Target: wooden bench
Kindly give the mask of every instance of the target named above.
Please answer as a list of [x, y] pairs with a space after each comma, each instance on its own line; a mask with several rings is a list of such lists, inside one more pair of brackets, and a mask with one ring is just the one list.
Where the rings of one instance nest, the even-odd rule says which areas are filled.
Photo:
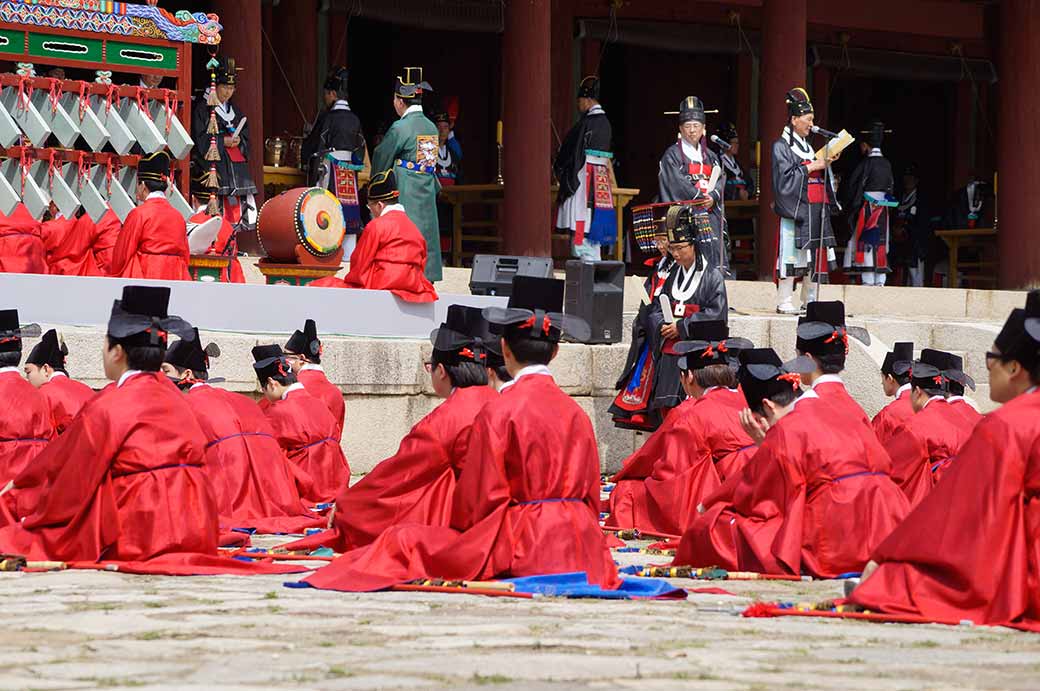
[[939, 230], [934, 233], [945, 242], [949, 249], [948, 286], [952, 288], [960, 287], [960, 272], [966, 272], [963, 278], [967, 282], [993, 284], [997, 284], [997, 261], [980, 258], [976, 261], [961, 262], [961, 250], [967, 247], [977, 247], [983, 250], [989, 249], [996, 240], [997, 230], [991, 227], [985, 228]]

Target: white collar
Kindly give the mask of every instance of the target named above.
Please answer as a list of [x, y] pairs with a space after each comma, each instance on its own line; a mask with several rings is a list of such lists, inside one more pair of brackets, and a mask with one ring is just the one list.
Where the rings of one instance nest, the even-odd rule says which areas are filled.
[[965, 396], [961, 395], [951, 396], [947, 398], [947, 401], [951, 403], [955, 401], [961, 401], [965, 403], [977, 411], [978, 411], [978, 407], [975, 402]]
[[800, 136], [788, 125], [783, 131], [782, 138], [785, 138], [789, 146], [795, 154], [804, 160], [811, 160], [816, 158], [812, 148], [805, 139]]
[[868, 157], [883, 157], [882, 150], [878, 147], [873, 147], [868, 154]]
[[552, 377], [551, 372], [548, 367], [544, 365], [537, 364], [527, 366], [521, 369], [514, 377], [511, 381], [504, 383], [499, 392], [503, 392], [522, 378], [526, 376], [537, 375], [542, 375]]
[[59, 371], [54, 371], [51, 376], [51, 380], [52, 380], [56, 377], [66, 377], [67, 379], [67, 374], [63, 372]]
[[895, 398], [899, 398], [903, 393], [912, 390], [912, 383], [906, 383], [908, 384], [901, 385], [895, 394]]
[[306, 363], [300, 367], [300, 371], [319, 371], [324, 372], [323, 367], [319, 364], [310, 363]]
[[0, 369], [0, 374], [11, 372], [12, 373], [19, 374], [21, 373], [18, 367], [4, 367]]
[[296, 382], [288, 386], [285, 390], [282, 395], [281, 400], [285, 400], [289, 393], [299, 390], [303, 390], [304, 386], [298, 382]]
[[161, 191], [154, 191], [147, 194], [146, 200], [157, 199], [167, 199], [165, 192]]
[[802, 394], [794, 401], [794, 405], [796, 408], [798, 404], [804, 400], [819, 399], [819, 396], [814, 390], [810, 389], [811, 390], [803, 391]]
[[684, 138], [680, 137], [680, 144], [683, 154], [692, 161], [700, 163], [703, 162], [703, 156], [701, 150], [700, 142], [695, 146], [687, 142]]
[[381, 216], [385, 215], [392, 211], [396, 211], [405, 212], [405, 209], [403, 205], [399, 203], [396, 203], [385, 206], [381, 214]]
[[932, 402], [936, 400], [940, 400], [945, 401], [947, 400], [945, 396], [938, 395], [936, 396], [932, 396], [926, 401], [922, 407], [922, 410], [928, 406]]
[[817, 385], [828, 383], [837, 383], [844, 386], [844, 383], [840, 376], [832, 374], [824, 374], [815, 380], [811, 387], [814, 391]]
[[120, 376], [117, 382], [117, 388], [121, 387], [128, 379], [134, 376], [139, 374], [143, 374], [143, 372], [139, 370], [128, 370]]
[[209, 384], [205, 382], [195, 382], [189, 389], [189, 391], [192, 391], [200, 387], [205, 387], [209, 386]]
[[704, 390], [702, 394], [702, 398], [706, 396], [710, 393], [715, 390], [721, 389], [724, 387], [718, 386], [711, 386]]
[[330, 109], [332, 111], [349, 111], [350, 109], [348, 101], [344, 99], [339, 99], [334, 102]]
[[402, 115], [402, 118], [412, 113], [422, 113], [423, 109], [421, 105], [412, 105], [408, 106]]
[[605, 115], [605, 112], [601, 105], [595, 104], [586, 111], [585, 116], [597, 115]]
[[1040, 387], [1036, 386], [1033, 386], [1026, 391], [1025, 394], [1030, 394], [1036, 392]]

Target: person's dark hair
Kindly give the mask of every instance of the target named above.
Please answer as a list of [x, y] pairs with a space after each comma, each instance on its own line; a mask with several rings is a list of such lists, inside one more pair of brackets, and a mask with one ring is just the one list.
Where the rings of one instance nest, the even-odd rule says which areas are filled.
[[965, 389], [964, 385], [952, 380], [948, 381], [949, 393], [952, 396], [965, 396]]
[[443, 365], [450, 381], [455, 388], [465, 388], [473, 386], [486, 386], [488, 382], [487, 369], [482, 365], [472, 362], [463, 362], [455, 364], [446, 363], [444, 358], [439, 351], [434, 350], [431, 361], [434, 368], [438, 365]]
[[20, 350], [18, 351], [12, 351], [0, 352], [0, 367], [18, 367], [20, 363], [22, 354]]
[[107, 336], [109, 350], [118, 345], [123, 347], [127, 358], [127, 365], [129, 369], [150, 372], [160, 371], [166, 352], [165, 344], [154, 346], [128, 345], [124, 340]]
[[701, 388], [705, 389], [713, 387], [736, 388], [737, 384], [736, 376], [732, 369], [727, 365], [712, 365], [694, 371], [695, 380]]
[[[192, 370], [193, 378], [199, 381], [204, 381], [208, 380], [208, 372], [201, 370]], [[172, 365], [179, 376], [183, 376], [184, 372], [188, 369], [179, 367], [180, 366]]]
[[930, 397], [935, 396], [941, 396], [946, 397], [948, 394], [948, 392], [940, 388], [924, 388], [917, 386], [912, 387], [922, 391]]
[[821, 355], [813, 355], [817, 362], [820, 369], [823, 374], [839, 374], [845, 369], [846, 355], [843, 353], [832, 353]]
[[542, 339], [533, 339], [519, 333], [515, 329], [507, 328], [503, 337], [518, 362], [524, 364], [535, 364], [548, 365], [552, 359], [557, 344]]
[[1034, 385], [1040, 385], [1040, 358], [1037, 358], [1036, 362], [1034, 363], [1032, 367], [1029, 371], [1031, 383]]
[[266, 387], [268, 380], [271, 379], [283, 386], [288, 386], [297, 382], [297, 378], [295, 374], [288, 370], [285, 375], [280, 375], [276, 374], [261, 380], [261, 387]]
[[504, 383], [512, 380], [512, 375], [508, 371], [505, 365], [500, 365], [493, 368], [496, 376], [499, 381]]
[[[789, 405], [799, 397], [802, 392], [800, 388], [784, 388], [766, 398], [776, 404], [782, 407]], [[756, 414], [765, 415], [765, 409], [763, 401], [767, 399], [763, 399], [756, 405], [751, 408]]]
[[149, 192], [165, 192], [167, 189], [167, 182], [147, 179], [141, 181]]
[[886, 375], [892, 377], [897, 383], [900, 386], [910, 383], [911, 379], [910, 375], [909, 370], [901, 375], [893, 373]]

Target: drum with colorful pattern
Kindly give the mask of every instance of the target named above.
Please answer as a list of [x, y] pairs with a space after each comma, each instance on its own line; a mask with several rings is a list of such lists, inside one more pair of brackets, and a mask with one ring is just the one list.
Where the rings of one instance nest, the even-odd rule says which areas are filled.
[[296, 247], [299, 246], [314, 257], [327, 257], [336, 253], [340, 248], [344, 238], [346, 226], [341, 203], [330, 191], [320, 188], [295, 188], [286, 191], [266, 202], [261, 209], [257, 225], [257, 233], [260, 243], [268, 258], [275, 261], [296, 262]]

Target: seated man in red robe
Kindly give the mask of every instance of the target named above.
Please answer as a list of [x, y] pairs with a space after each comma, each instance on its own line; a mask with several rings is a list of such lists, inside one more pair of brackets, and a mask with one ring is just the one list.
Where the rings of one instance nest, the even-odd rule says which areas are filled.
[[482, 341], [466, 334], [473, 332], [472, 316], [483, 322], [479, 309], [472, 313], [465, 307], [453, 305], [448, 310], [447, 321], [431, 334], [432, 356], [426, 368], [430, 375], [434, 394], [445, 400], [414, 426], [401, 442], [395, 455], [384, 460], [354, 485], [344, 488], [337, 498], [331, 532], [309, 540], [314, 543], [331, 547], [337, 551], [348, 551], [371, 543], [386, 529], [396, 524], [413, 524], [449, 527], [452, 514], [452, 497], [467, 454], [471, 430], [478, 413], [499, 396], [488, 384], [485, 365], [486, 353]]
[[502, 327], [502, 354], [514, 380], [477, 414], [453, 501], [451, 526], [398, 525], [388, 529], [370, 545], [347, 553], [305, 580], [312, 587], [351, 591], [377, 590], [422, 577], [468, 580], [585, 571], [589, 582], [610, 588], [618, 587], [617, 571], [598, 521], [600, 487], [598, 449], [589, 416], [557, 386], [547, 366], [555, 356], [565, 329], [572, 338], [589, 334], [588, 324], [568, 316], [536, 310], [489, 308], [483, 311], [487, 320]]
[[221, 381], [209, 377], [210, 358], [219, 356], [219, 349], [213, 343], [203, 349], [197, 328], [193, 339], [174, 342], [167, 351], [162, 369], [187, 395], [187, 400], [206, 438], [205, 468], [211, 484], [221, 522], [226, 528], [252, 528], [262, 533], [301, 533], [307, 528], [323, 525], [321, 518], [307, 510], [299, 492], [296, 475], [299, 471], [286, 458], [265, 415], [249, 397], [211, 386], [209, 382]]
[[810, 387], [822, 399], [847, 412], [869, 426], [870, 422], [862, 408], [849, 394], [839, 374], [844, 370], [848, 349], [848, 330], [846, 326], [844, 304], [840, 301], [818, 302], [807, 303], [805, 316], [798, 319], [796, 348], [799, 354], [809, 357], [816, 366], [813, 370], [802, 375], [802, 384]]
[[960, 356], [949, 354], [950, 363], [949, 368], [953, 373], [947, 383], [949, 390], [947, 401], [954, 410], [973, 428], [983, 417], [974, 402], [965, 395], [966, 387], [975, 390], [974, 381], [963, 372], [963, 360]]
[[113, 251], [122, 228], [122, 222], [110, 207], [94, 226], [93, 233], [90, 245], [93, 258], [103, 276], [112, 275], [110, 271]]
[[800, 357], [785, 366], [771, 349], [743, 350], [738, 378], [750, 409], [741, 414], [751, 437], [761, 442], [758, 451], [747, 464], [698, 508], [700, 514], [683, 536], [675, 558], [674, 565], [715, 566], [730, 570], [827, 578], [863, 569], [873, 548], [905, 517], [909, 507], [905, 496], [889, 478], [890, 460], [868, 425], [859, 423], [858, 415], [838, 407], [812, 390], [801, 393], [798, 376], [815, 365]]
[[12, 479], [28, 465], [42, 452], [54, 434], [50, 411], [46, 401], [35, 388], [22, 377], [19, 368], [22, 352], [22, 336], [38, 334], [38, 325], [21, 327], [17, 310], [0, 310], [0, 486]]
[[882, 384], [885, 395], [894, 399], [878, 412], [871, 421], [872, 426], [878, 439], [884, 446], [907, 419], [914, 415], [914, 411], [911, 402], [910, 370], [913, 359], [913, 342], [895, 342], [893, 346], [893, 350], [887, 353], [881, 367]]
[[330, 411], [336, 423], [336, 439], [338, 443], [342, 438], [345, 413], [345, 404], [343, 392], [328, 380], [321, 363], [323, 348], [317, 334], [316, 323], [311, 319], [306, 319], [303, 331], [296, 330], [285, 344], [284, 353], [298, 382], [312, 395], [320, 399]]
[[991, 400], [1004, 405], [979, 421], [946, 476], [873, 553], [863, 581], [850, 596], [853, 603], [875, 612], [914, 615], [953, 625], [968, 619], [976, 624], [1020, 626], [1040, 630], [1040, 479], [1040, 291], [1031, 292], [1025, 309], [1013, 310], [986, 356]]
[[960, 370], [950, 369], [952, 354], [930, 349], [923, 349], [920, 360], [912, 363], [911, 400], [914, 413], [885, 445], [893, 464], [892, 477], [908, 497], [911, 507], [916, 506], [938, 482], [971, 434], [974, 425], [967, 420], [947, 402], [948, 382], [955, 376], [966, 377]]
[[611, 528], [635, 528], [645, 533], [660, 535], [681, 535], [696, 512], [695, 507], [720, 486], [725, 474], [734, 474], [756, 447], [741, 426], [739, 415], [746, 405], [730, 363], [735, 363], [738, 350], [753, 347], [750, 342], [740, 338], [727, 339], [728, 329], [725, 321], [693, 322], [689, 330], [692, 340], [677, 343], [674, 350], [682, 355], [679, 360], [680, 378], [688, 398], [675, 408], [658, 430], [654, 432], [642, 447], [626, 460], [622, 469], [612, 479], [616, 484], [610, 495], [610, 514], [604, 525]]
[[44, 222], [41, 226], [42, 235], [47, 254], [48, 273], [59, 275], [92, 276], [107, 275], [99, 267], [94, 255], [92, 245], [98, 232], [92, 219], [86, 212], [76, 218], [57, 218]]
[[292, 463], [296, 465], [311, 482], [299, 488], [304, 500], [313, 505], [332, 501], [349, 482], [350, 470], [336, 435], [335, 421], [323, 402], [309, 393], [292, 372], [291, 367], [279, 345], [264, 345], [253, 347], [254, 368], [264, 396], [270, 404], [265, 412], [278, 442]]
[[43, 242], [40, 222], [32, 217], [25, 205], [19, 202], [10, 215], [0, 214], [0, 273], [18, 273], [47, 274], [46, 249]]
[[60, 434], [64, 431], [86, 403], [94, 397], [95, 393], [90, 387], [83, 383], [69, 378], [66, 366], [67, 346], [54, 329], [46, 331], [39, 343], [31, 350], [24, 367], [26, 378], [42, 394], [48, 405], [55, 434]]
[[420, 303], [437, 301], [437, 293], [424, 273], [427, 253], [425, 240], [417, 227], [408, 217], [400, 202], [394, 171], [388, 170], [374, 176], [369, 186], [368, 207], [373, 218], [365, 227], [350, 258], [350, 270], [344, 278], [328, 277], [310, 283], [309, 286], [388, 290], [402, 301]]
[[187, 402], [160, 372], [168, 332], [191, 338], [191, 328], [179, 318], [168, 314], [169, 287], [127, 286], [113, 305], [103, 352], [105, 376], [118, 383], [89, 403], [60, 437], [51, 442], [40, 456], [4, 490], [11, 494], [0, 504], [0, 551], [24, 555], [31, 559], [141, 561], [169, 553], [193, 552], [216, 555], [218, 530], [216, 507], [203, 465], [206, 440]]
[[176, 280], [190, 280], [188, 269], [189, 250], [184, 217], [168, 202], [165, 192], [170, 179], [170, 155], [163, 150], [142, 158], [138, 165], [138, 183], [137, 194], [140, 204], [127, 216], [112, 253], [109, 275], [116, 277]]

